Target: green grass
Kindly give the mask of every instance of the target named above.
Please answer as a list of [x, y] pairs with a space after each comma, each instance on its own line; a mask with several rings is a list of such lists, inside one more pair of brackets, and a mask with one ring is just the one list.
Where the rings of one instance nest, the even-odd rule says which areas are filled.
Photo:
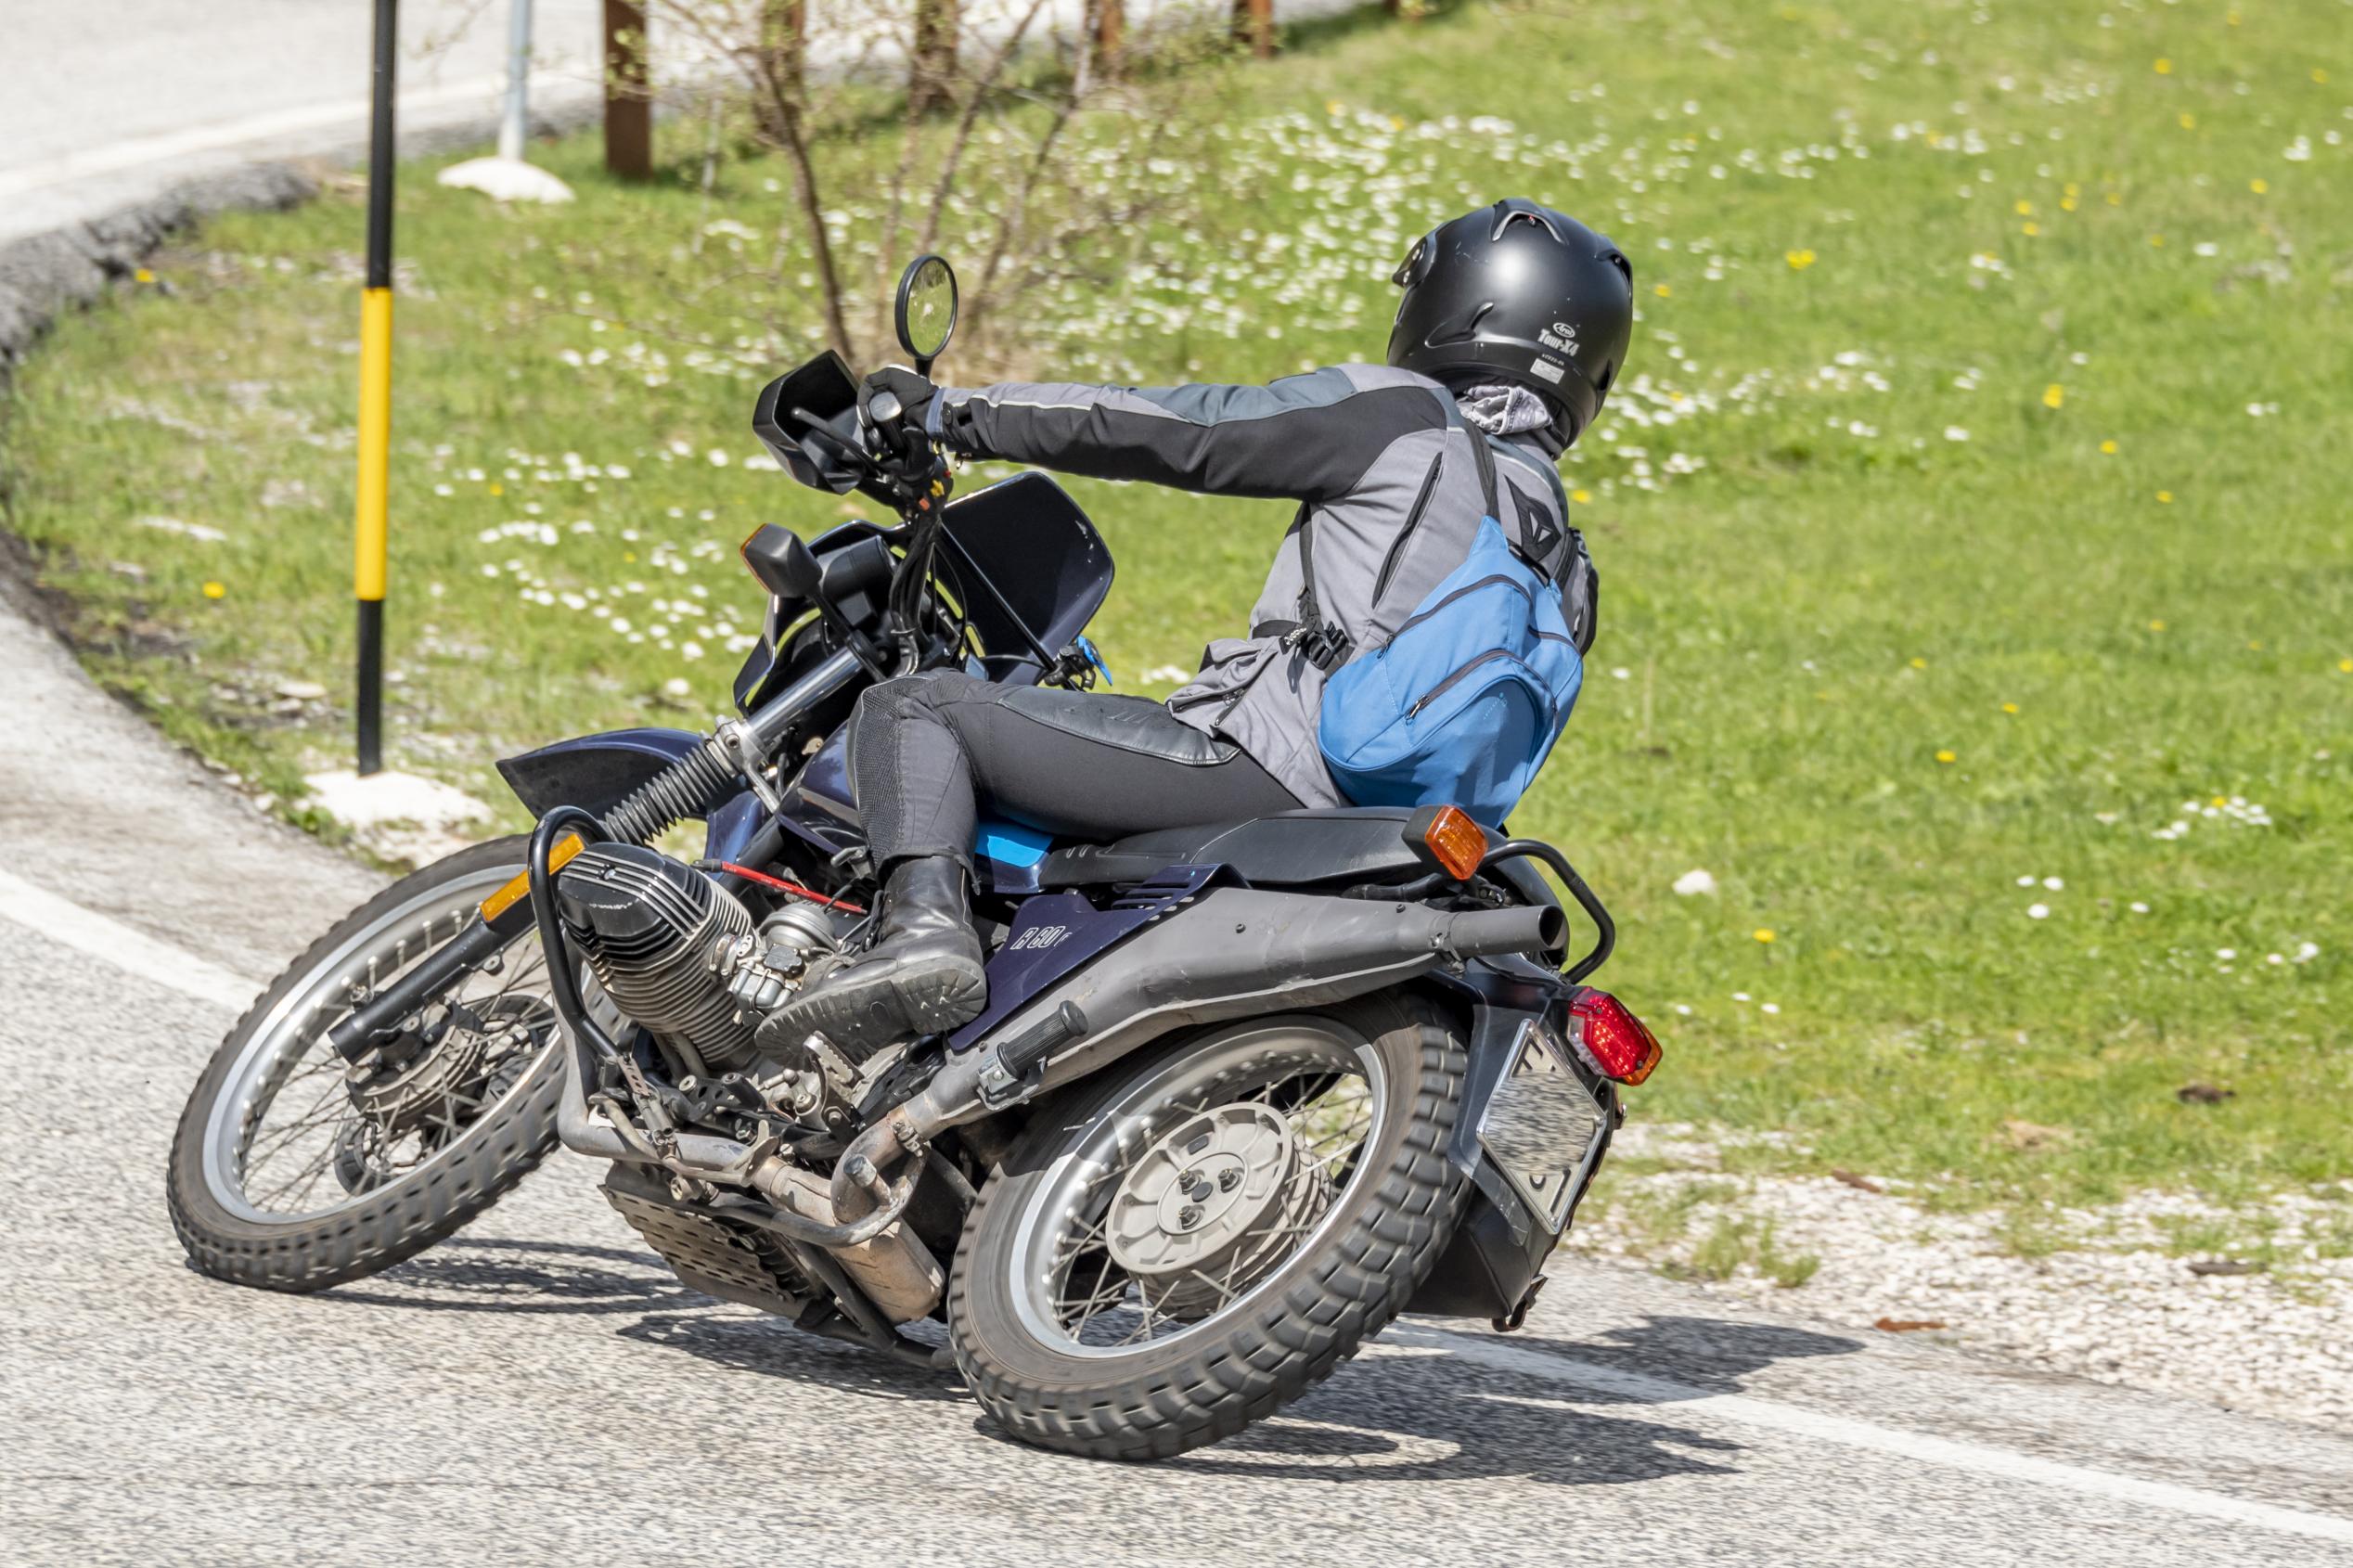
[[[2342, 474], [2353, 351], [2353, 204], [2346, 200], [2353, 68], [2342, 5], [1814, 3], [1622, 0], [1556, 16], [1472, 6], [1408, 26], [1335, 26], [1303, 38], [1196, 137], [1215, 204], [1151, 237], [1164, 262], [1117, 288], [1047, 298], [982, 367], [1136, 379], [1254, 379], [1382, 351], [1395, 257], [1421, 228], [1472, 201], [1523, 191], [1587, 215], [1635, 257], [1642, 310], [1628, 381], [1567, 473], [1604, 576], [1601, 638], [1571, 734], [1514, 825], [1564, 842], [1620, 918], [1623, 950], [1603, 977], [1660, 1028], [1669, 1054], [1634, 1113], [1793, 1135], [1768, 1161], [1914, 1177], [1940, 1202], [2091, 1202], [2153, 1183], [2233, 1198], [2353, 1176], [2347, 872], [2353, 864], [2353, 546]], [[614, 189], [578, 141], [545, 154], [583, 193], [575, 208], [501, 212], [413, 173], [403, 186], [393, 644], [396, 758], [490, 794], [489, 758], [556, 735], [644, 719], [696, 724], [714, 711], [759, 605], [731, 546], [761, 520], [820, 526], [840, 508], [743, 463], [756, 380], [803, 353], [793, 256], [772, 264], [767, 239], [789, 212], [772, 166], [726, 163], [707, 208], [688, 168], [660, 188]], [[9, 520], [72, 604], [92, 666], [177, 736], [282, 794], [344, 751], [341, 718], [249, 700], [291, 677], [345, 691], [357, 205], [343, 190], [288, 215], [223, 217], [107, 307], [65, 324], [19, 380], [8, 416]], [[1078, 483], [1122, 565], [1097, 635], [1129, 686], [1239, 626], [1287, 509]], [[837, 171], [887, 160], [887, 148], [832, 147]], [[155, 516], [222, 531], [216, 542], [140, 525]], [[1699, 867], [1718, 893], [1678, 898], [1669, 883]], [[2235, 1091], [2220, 1105], [2176, 1099], [2193, 1079]], [[2023, 1147], [2006, 1121], [2063, 1130]]]

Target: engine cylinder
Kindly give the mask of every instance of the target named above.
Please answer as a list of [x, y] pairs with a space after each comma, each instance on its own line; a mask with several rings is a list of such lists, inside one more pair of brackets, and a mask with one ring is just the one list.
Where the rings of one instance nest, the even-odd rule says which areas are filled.
[[581, 949], [615, 1006], [658, 1036], [685, 1046], [713, 1072], [741, 1067], [752, 1056], [752, 1024], [739, 1017], [737, 1004], [714, 969], [719, 949], [752, 931], [752, 918], [741, 903], [703, 875], [676, 860], [632, 844], [602, 843], [585, 850], [561, 869], [556, 880], [557, 906], [568, 935]]

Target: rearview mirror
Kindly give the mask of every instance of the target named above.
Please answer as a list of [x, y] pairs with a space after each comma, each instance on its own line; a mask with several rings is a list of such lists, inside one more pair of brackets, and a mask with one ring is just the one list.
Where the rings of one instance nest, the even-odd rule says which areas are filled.
[[901, 276], [894, 311], [895, 332], [903, 348], [913, 359], [917, 372], [928, 375], [932, 362], [945, 352], [953, 335], [958, 310], [958, 291], [956, 277], [946, 260], [935, 254], [925, 254], [914, 260]]
[[821, 564], [804, 539], [791, 531], [774, 524], [764, 524], [741, 546], [741, 557], [753, 574], [770, 593], [783, 599], [807, 602], [816, 599], [823, 576]]

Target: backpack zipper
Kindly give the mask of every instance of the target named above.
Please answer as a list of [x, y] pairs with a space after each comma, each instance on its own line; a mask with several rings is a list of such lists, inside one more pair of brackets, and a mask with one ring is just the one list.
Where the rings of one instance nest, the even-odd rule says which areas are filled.
[[[1524, 662], [1506, 649], [1493, 649], [1479, 656], [1458, 669], [1417, 700], [1408, 712], [1408, 717], [1415, 716], [1470, 674], [1485, 664], [1499, 659], [1510, 659], [1526, 668]], [[1549, 712], [1550, 704], [1548, 700], [1546, 706]]]
[[1524, 598], [1529, 597], [1525, 585], [1509, 574], [1498, 573], [1482, 578], [1454, 591], [1434, 605], [1400, 624], [1391, 636], [1391, 643], [1407, 631], [1438, 614], [1453, 603], [1466, 596], [1499, 584], [1510, 585]]
[[1372, 602], [1377, 605], [1389, 585], [1401, 561], [1403, 551], [1421, 522], [1442, 472], [1444, 455], [1442, 451], [1434, 460], [1406, 521], [1387, 553], [1377, 575]]

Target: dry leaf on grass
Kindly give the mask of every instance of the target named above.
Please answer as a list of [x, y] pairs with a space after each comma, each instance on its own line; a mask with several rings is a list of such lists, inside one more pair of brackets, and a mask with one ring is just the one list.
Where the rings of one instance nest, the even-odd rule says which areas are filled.
[[2012, 1150], [2025, 1152], [2062, 1147], [2073, 1142], [2076, 1136], [2072, 1129], [2040, 1125], [2016, 1119], [2005, 1119], [2000, 1125], [2001, 1140]]

